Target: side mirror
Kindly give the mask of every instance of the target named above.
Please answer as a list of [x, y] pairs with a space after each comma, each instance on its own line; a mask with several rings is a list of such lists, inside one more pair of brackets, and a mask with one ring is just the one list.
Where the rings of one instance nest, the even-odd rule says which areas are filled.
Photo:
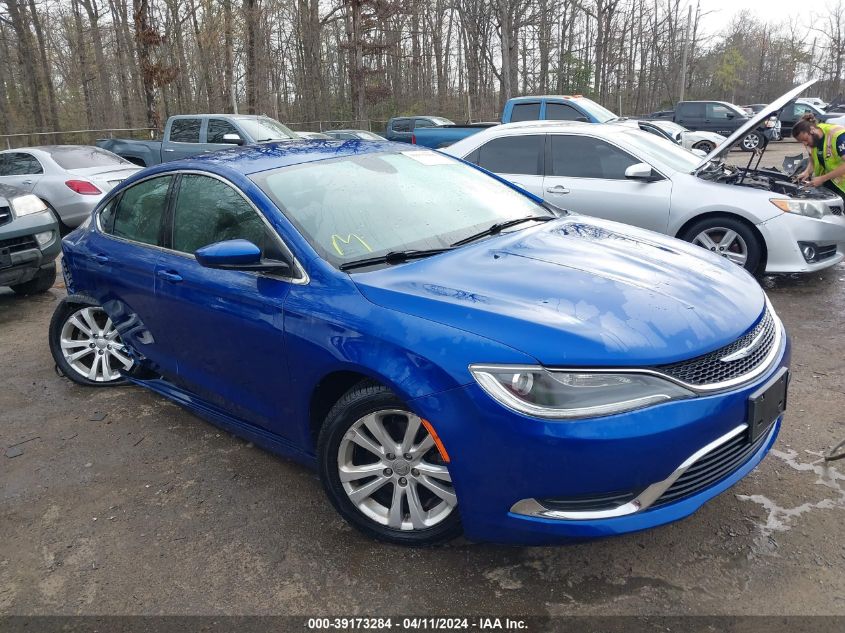
[[649, 165], [645, 163], [638, 163], [628, 167], [625, 171], [625, 176], [627, 179], [647, 181], [653, 181], [658, 179]]
[[223, 143], [230, 144], [238, 145], [239, 146], [244, 144], [244, 140], [238, 134], [234, 133], [228, 133], [223, 135]]
[[205, 267], [214, 269], [258, 271], [283, 273], [291, 271], [290, 265], [285, 262], [262, 260], [260, 249], [250, 241], [242, 239], [234, 239], [215, 243], [202, 247], [195, 252], [195, 256], [199, 264]]
[[579, 122], [581, 122], [588, 123], [589, 121], [587, 117], [583, 116], [580, 116], [575, 119], [575, 120]]
[[737, 116], [733, 113], [731, 112], [727, 112], [729, 113], [726, 113], [726, 118], [731, 119], [733, 119]]

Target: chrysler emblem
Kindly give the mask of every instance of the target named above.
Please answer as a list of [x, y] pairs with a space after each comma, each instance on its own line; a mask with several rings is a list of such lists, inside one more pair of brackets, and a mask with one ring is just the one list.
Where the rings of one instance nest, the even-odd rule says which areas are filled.
[[765, 329], [762, 329], [760, 333], [745, 347], [738, 350], [720, 359], [721, 362], [728, 363], [746, 358], [748, 356], [755, 350], [760, 343], [765, 333]]

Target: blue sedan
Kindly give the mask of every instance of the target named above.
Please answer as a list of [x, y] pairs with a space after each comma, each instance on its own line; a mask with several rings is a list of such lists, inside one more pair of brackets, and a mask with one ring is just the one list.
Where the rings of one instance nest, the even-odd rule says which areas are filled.
[[761, 288], [746, 271], [693, 245], [643, 230], [561, 211], [485, 172], [446, 155], [388, 142], [304, 142], [238, 148], [143, 170], [108, 194], [87, 224], [65, 238], [63, 264], [68, 296], [57, 308], [50, 327], [50, 345], [60, 371], [81, 385], [106, 386], [129, 381], [154, 391], [233, 433], [318, 469], [329, 500], [349, 523], [372, 537], [400, 544], [432, 544], [463, 533], [470, 539], [517, 543], [546, 543], [632, 532], [683, 518], [745, 476], [761, 461], [776, 439], [786, 402], [789, 346], [784, 328]]

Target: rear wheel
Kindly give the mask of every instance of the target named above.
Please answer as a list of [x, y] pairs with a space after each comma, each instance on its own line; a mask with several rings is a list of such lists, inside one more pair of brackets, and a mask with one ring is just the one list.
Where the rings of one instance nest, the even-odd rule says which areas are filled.
[[376, 539], [404, 545], [432, 545], [456, 537], [461, 531], [457, 500], [448, 467], [441, 457], [433, 438], [420, 418], [409, 410], [391, 391], [379, 385], [362, 385], [349, 391], [331, 410], [320, 433], [318, 447], [321, 479], [329, 499], [342, 516], [357, 529]]
[[746, 224], [739, 220], [728, 217], [712, 217], [697, 222], [690, 227], [679, 237], [725, 258], [753, 273], [757, 272], [761, 265], [763, 249], [760, 240]]
[[76, 383], [89, 386], [106, 386], [122, 384], [126, 381], [119, 370], [128, 371], [133, 367], [133, 360], [123, 345], [119, 334], [109, 318], [101, 307], [63, 301], [56, 310], [50, 323], [49, 336], [50, 349], [55, 362], [63, 374]]
[[51, 266], [40, 269], [34, 278], [27, 282], [10, 286], [13, 291], [20, 295], [29, 295], [43, 293], [50, 289], [54, 284], [57, 276], [55, 264]]

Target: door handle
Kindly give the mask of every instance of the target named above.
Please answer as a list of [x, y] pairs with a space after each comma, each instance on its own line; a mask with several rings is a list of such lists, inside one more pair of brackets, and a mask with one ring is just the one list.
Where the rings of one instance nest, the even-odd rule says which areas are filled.
[[109, 257], [103, 254], [98, 253], [93, 255], [93, 259], [98, 263], [103, 264], [109, 263], [110, 259]]
[[556, 185], [546, 189], [547, 193], [558, 194], [567, 194], [571, 191], [564, 186], [560, 185]]
[[162, 150], [165, 152], [173, 152], [176, 150], [172, 149], [166, 148]]
[[181, 282], [183, 280], [182, 276], [175, 272], [171, 271], [162, 270], [158, 270], [156, 273], [158, 277], [173, 283]]
[[30, 185], [34, 182], [31, 180], [25, 180], [21, 182], [23, 183], [21, 184], [26, 185]]

